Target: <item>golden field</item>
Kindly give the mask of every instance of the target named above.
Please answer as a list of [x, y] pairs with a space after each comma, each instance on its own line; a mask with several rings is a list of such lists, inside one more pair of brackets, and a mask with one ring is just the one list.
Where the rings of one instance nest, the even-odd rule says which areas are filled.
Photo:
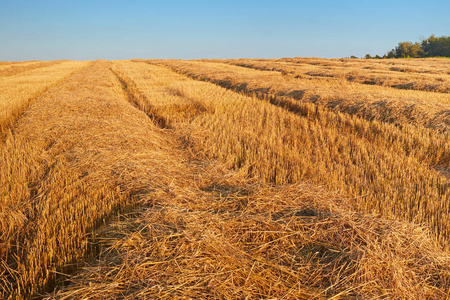
[[450, 61], [446, 59], [397, 59], [381, 60], [288, 58], [284, 59], [194, 60], [71, 61], [0, 63], [0, 299], [430, 299], [450, 299]]

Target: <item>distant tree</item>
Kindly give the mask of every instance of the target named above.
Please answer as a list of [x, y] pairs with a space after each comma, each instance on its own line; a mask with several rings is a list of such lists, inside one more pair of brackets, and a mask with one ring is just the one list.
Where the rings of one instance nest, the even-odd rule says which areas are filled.
[[394, 49], [395, 57], [400, 58], [412, 58], [423, 57], [423, 51], [420, 44], [416, 42], [417, 43], [407, 42], [400, 42], [396, 48]]
[[[401, 42], [393, 49], [385, 54], [381, 58], [378, 54], [374, 57], [367, 53], [364, 57], [366, 59], [377, 58], [375, 59], [396, 58], [408, 58], [431, 57], [450, 57], [450, 36], [446, 36], [436, 37], [435, 35], [431, 35], [429, 38], [425, 39], [420, 43], [413, 43], [409, 41]], [[358, 58], [352, 55], [351, 58]]]
[[446, 57], [450, 57], [450, 37], [443, 36], [441, 37], [436, 37], [432, 35], [427, 39], [423, 40], [421, 44], [421, 48], [424, 54], [424, 56], [429, 57], [434, 57], [439, 56]]
[[404, 58], [408, 57], [409, 52], [409, 48], [413, 45], [412, 44], [411, 42], [400, 42], [394, 49], [396, 59], [397, 58]]
[[408, 56], [414, 58], [422, 57], [424, 56], [424, 52], [421, 47], [421, 45], [417, 42], [413, 44], [412, 44], [410, 48], [408, 50]]
[[387, 58], [395, 58], [396, 57], [394, 49], [393, 49], [387, 53]]

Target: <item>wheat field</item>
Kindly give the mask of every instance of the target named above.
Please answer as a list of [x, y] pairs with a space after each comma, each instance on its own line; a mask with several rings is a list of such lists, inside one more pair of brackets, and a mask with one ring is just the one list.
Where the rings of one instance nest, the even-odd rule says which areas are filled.
[[287, 58], [283, 59], [185, 60], [50, 61], [0, 62], [0, 299], [386, 299], [450, 299], [450, 61], [445, 59], [347, 59]]

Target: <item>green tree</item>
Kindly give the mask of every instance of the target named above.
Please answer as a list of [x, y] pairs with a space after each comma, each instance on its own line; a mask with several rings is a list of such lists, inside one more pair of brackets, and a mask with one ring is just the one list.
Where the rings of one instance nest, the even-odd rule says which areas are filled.
[[396, 57], [394, 49], [392, 49], [392, 50], [388, 52], [386, 57], [389, 58], [395, 58]]
[[417, 43], [413, 43], [408, 41], [406, 42], [400, 42], [396, 48], [394, 49], [395, 57], [400, 58], [413, 58], [422, 57], [424, 52], [423, 51], [420, 44], [416, 42]]
[[412, 45], [412, 43], [410, 42], [400, 42], [394, 49], [396, 59], [397, 58], [404, 58], [408, 57], [409, 53], [409, 49]]
[[446, 57], [450, 57], [450, 37], [443, 36], [441, 37], [436, 37], [432, 35], [427, 39], [423, 40], [421, 44], [421, 48], [424, 53], [424, 56], [429, 57], [434, 57], [439, 56]]
[[419, 57], [423, 57], [424, 52], [423, 51], [420, 44], [417, 42], [413, 44], [412, 44], [409, 49], [409, 54], [408, 52], [409, 57], [415, 58]]

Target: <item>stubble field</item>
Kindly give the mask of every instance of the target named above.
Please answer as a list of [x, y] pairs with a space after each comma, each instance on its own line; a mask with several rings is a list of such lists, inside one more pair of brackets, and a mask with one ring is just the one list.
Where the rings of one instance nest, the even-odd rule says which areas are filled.
[[450, 299], [450, 59], [397, 59], [381, 60], [288, 58], [280, 59], [198, 60], [65, 61], [0, 63], [0, 299], [400, 299]]

